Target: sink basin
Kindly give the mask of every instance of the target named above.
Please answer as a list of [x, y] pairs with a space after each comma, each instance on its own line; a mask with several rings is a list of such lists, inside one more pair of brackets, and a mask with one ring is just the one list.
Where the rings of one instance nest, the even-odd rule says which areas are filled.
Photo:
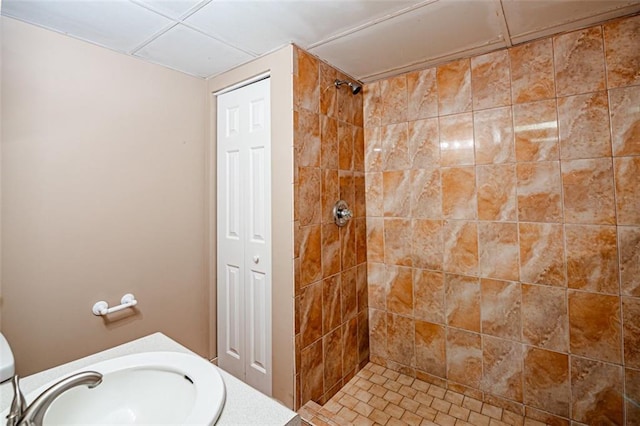
[[[125, 356], [90, 365], [75, 372], [92, 370], [103, 374], [103, 382], [92, 390], [85, 386], [81, 386], [70, 389], [54, 400], [44, 417], [44, 425], [66, 425], [81, 424], [86, 425], [125, 424], [186, 424], [213, 425], [219, 416], [225, 401], [224, 383], [216, 367], [198, 356], [174, 352], [150, 352]], [[51, 382], [26, 396], [29, 403], [52, 384]]]

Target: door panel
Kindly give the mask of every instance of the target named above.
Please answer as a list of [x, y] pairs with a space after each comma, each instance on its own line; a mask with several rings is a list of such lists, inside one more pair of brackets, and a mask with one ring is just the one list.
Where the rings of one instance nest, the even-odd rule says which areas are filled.
[[217, 140], [218, 214], [218, 343], [219, 366], [266, 394], [270, 396], [272, 379], [271, 364], [271, 234], [270, 109], [269, 78], [218, 96]]

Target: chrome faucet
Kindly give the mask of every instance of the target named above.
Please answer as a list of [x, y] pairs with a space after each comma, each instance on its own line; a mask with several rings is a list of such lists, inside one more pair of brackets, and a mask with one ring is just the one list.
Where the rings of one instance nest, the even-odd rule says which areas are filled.
[[102, 381], [102, 374], [94, 371], [85, 371], [65, 378], [54, 384], [44, 391], [35, 399], [31, 405], [27, 406], [25, 399], [19, 387], [19, 379], [17, 375], [13, 377], [12, 382], [14, 392], [14, 396], [10, 411], [7, 417], [7, 426], [41, 426], [46, 412], [53, 401], [64, 392], [74, 387], [81, 385], [87, 385], [90, 389], [98, 386]]

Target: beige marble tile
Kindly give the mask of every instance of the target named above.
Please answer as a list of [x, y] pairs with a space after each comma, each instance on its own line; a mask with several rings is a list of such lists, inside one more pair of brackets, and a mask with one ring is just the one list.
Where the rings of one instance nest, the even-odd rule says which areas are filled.
[[321, 155], [320, 123], [318, 115], [305, 110], [294, 111], [294, 140], [296, 164], [300, 167], [319, 167], [320, 163]]
[[339, 326], [341, 323], [341, 296], [340, 273], [323, 280], [322, 285], [322, 315], [323, 327], [322, 325], [323, 334], [325, 334]]
[[298, 48], [295, 49], [296, 62], [296, 66], [294, 74], [294, 105], [297, 110], [305, 109], [315, 113], [319, 112], [320, 91], [319, 78], [319, 62], [317, 58]]
[[601, 27], [597, 26], [568, 33], [553, 37], [554, 61], [557, 96], [564, 96], [597, 91], [605, 89], [605, 73], [603, 40]]
[[519, 264], [518, 229], [517, 224], [513, 223], [487, 222], [478, 222], [479, 250], [479, 262], [480, 276], [490, 278], [509, 280], [519, 280]]
[[571, 357], [571, 380], [572, 402], [571, 417], [577, 421], [586, 424], [623, 424], [623, 372], [622, 367], [614, 365], [577, 357]]
[[554, 224], [519, 223], [520, 269], [520, 280], [524, 282], [562, 287], [566, 286], [564, 239], [563, 226]]
[[368, 217], [366, 220], [366, 228], [367, 260], [370, 262], [384, 262], [384, 221], [382, 218]]
[[443, 235], [444, 250], [443, 267], [444, 271], [454, 273], [469, 275], [477, 275], [478, 271], [478, 256], [477, 233], [477, 226], [475, 222], [450, 220], [444, 222]]
[[605, 91], [558, 98], [558, 119], [560, 142], [560, 155], [562, 159], [577, 159], [606, 157], [611, 156], [611, 148], [609, 114], [607, 95]]
[[618, 248], [620, 256], [620, 268], [621, 294], [626, 295], [640, 297], [640, 227], [618, 226]]
[[640, 317], [640, 298], [627, 297], [623, 297], [622, 302], [623, 320], [624, 326], [623, 330], [624, 352], [624, 363], [626, 367], [635, 368], [640, 368], [640, 323], [637, 322]]
[[416, 367], [428, 373], [442, 378], [446, 377], [446, 358], [445, 354], [446, 340], [446, 332], [444, 326], [422, 321], [415, 321]]
[[580, 292], [569, 290], [569, 300], [570, 348], [571, 353], [603, 361], [618, 363], [622, 363], [621, 342], [621, 317], [619, 297], [590, 293]]
[[380, 217], [384, 216], [383, 187], [383, 175], [380, 171], [375, 173], [365, 173], [365, 189], [367, 209], [367, 215], [370, 217]]
[[523, 378], [522, 363], [523, 356], [522, 352], [523, 348], [523, 344], [488, 336], [483, 336], [483, 370], [482, 389], [487, 392], [516, 401], [521, 402], [523, 397], [523, 389], [522, 382]]
[[345, 122], [340, 121], [338, 124], [338, 147], [339, 169], [344, 170], [353, 170], [354, 158], [353, 126]]
[[475, 164], [485, 164], [508, 163], [515, 162], [515, 148], [512, 109], [509, 105], [508, 107], [504, 107], [477, 111], [473, 113], [474, 123]]
[[412, 269], [407, 267], [387, 266], [386, 270], [387, 292], [386, 300], [387, 311], [393, 313], [409, 316], [413, 316], [413, 282]]
[[614, 159], [614, 167], [616, 194], [617, 220], [618, 225], [640, 225], [640, 157], [619, 157]]
[[384, 160], [380, 135], [381, 129], [377, 126], [372, 128], [365, 128], [364, 135], [365, 145], [364, 150], [365, 172], [379, 172], [383, 170], [383, 164]]
[[536, 161], [557, 160], [559, 157], [558, 140], [558, 128], [556, 104], [556, 100], [548, 100], [524, 104], [514, 105], [513, 109], [515, 142], [515, 154], [518, 162]]
[[319, 103], [320, 113], [325, 116], [332, 117], [336, 117], [337, 101], [337, 91], [334, 85], [334, 82], [337, 77], [337, 71], [332, 67], [323, 61], [319, 61], [319, 83], [320, 95]]
[[552, 98], [555, 96], [555, 86], [553, 62], [553, 55], [552, 40], [549, 38], [544, 39], [519, 45], [508, 49], [510, 59], [512, 92], [513, 103], [517, 104]]
[[300, 383], [301, 385], [301, 398], [303, 402], [311, 400], [318, 401], [323, 392], [323, 382], [324, 372], [323, 353], [322, 340], [318, 340], [317, 342], [303, 349], [301, 355]]
[[407, 170], [405, 171], [388, 171], [383, 172], [383, 187], [384, 209], [384, 215], [388, 217], [409, 217], [411, 212], [411, 198], [413, 186], [412, 178], [412, 171]]
[[322, 270], [325, 278], [340, 272], [341, 260], [341, 252], [339, 227], [332, 223], [322, 224], [321, 232]]
[[409, 121], [438, 116], [438, 96], [436, 81], [436, 71], [434, 67], [429, 69], [413, 72], [406, 75], [408, 98], [408, 106], [407, 117]]
[[482, 351], [481, 336], [475, 333], [449, 328], [447, 335], [447, 343], [446, 347], [447, 355], [447, 379], [478, 389], [480, 385], [482, 374]]
[[456, 167], [452, 168], [441, 168], [442, 198], [442, 213], [444, 218], [459, 219], [475, 219], [477, 214], [477, 201], [475, 171], [475, 167]]
[[415, 169], [432, 167], [440, 164], [440, 150], [438, 118], [431, 118], [429, 119], [419, 120], [413, 121], [408, 123], [408, 127], [409, 153], [411, 160], [412, 167]]
[[321, 226], [319, 225], [300, 227], [300, 264], [301, 288], [322, 278], [321, 259]]
[[524, 358], [524, 403], [553, 413], [565, 417], [569, 417], [571, 397], [570, 388], [570, 382], [569, 359], [568, 355], [532, 347], [527, 347]]
[[613, 152], [614, 156], [635, 155], [640, 155], [640, 109], [636, 106], [640, 104], [640, 86], [634, 86], [625, 88], [615, 89], [609, 91], [612, 140]]
[[411, 183], [412, 187], [411, 194], [411, 217], [416, 218], [440, 219], [442, 216], [442, 205], [441, 184], [440, 169], [436, 168], [429, 168], [425, 169], [416, 169], [411, 171]]
[[562, 218], [561, 195], [561, 188], [560, 165], [558, 161], [553, 162], [521, 163], [517, 165], [517, 188], [518, 218], [521, 221], [534, 222], [560, 222]]
[[482, 333], [515, 341], [521, 341], [521, 330], [522, 324], [521, 315], [521, 287], [520, 283], [487, 279], [481, 279], [481, 311]]
[[320, 147], [321, 154], [320, 163], [321, 167], [327, 169], [339, 169], [339, 155], [338, 132], [338, 123], [335, 119], [325, 116], [321, 116], [320, 121], [321, 128], [320, 129], [320, 134], [321, 138]]
[[323, 282], [317, 282], [302, 289], [300, 300], [300, 327], [302, 339], [302, 346], [307, 347], [317, 340], [322, 337], [323, 325], [322, 298], [323, 299]]
[[461, 165], [469, 165], [474, 164], [474, 145], [473, 122], [473, 117], [471, 113], [465, 113], [439, 117], [440, 141], [440, 157], [442, 166]]
[[619, 274], [616, 230], [615, 226], [596, 226], [566, 225], [565, 229], [566, 235], [567, 264], [568, 286], [572, 288], [595, 292], [619, 295], [620, 289], [618, 279]]
[[387, 338], [388, 356], [391, 361], [397, 362], [406, 366], [415, 366], [415, 324], [414, 320], [399, 315], [387, 314]]
[[399, 76], [386, 79], [380, 82], [380, 100], [382, 105], [381, 112], [381, 124], [385, 125], [403, 122], [407, 121], [407, 108], [408, 104], [406, 75]]
[[381, 81], [376, 81], [376, 82], [365, 84], [362, 91], [363, 95], [363, 103], [364, 127], [367, 128], [377, 127], [381, 125], [382, 105], [380, 90]]
[[384, 263], [375, 263], [369, 262], [367, 265], [368, 295], [369, 308], [373, 308], [381, 310], [386, 310], [386, 296], [387, 292], [386, 267]]
[[370, 331], [369, 335], [370, 349], [370, 354], [375, 357], [386, 358], [388, 353], [387, 348], [387, 315], [385, 311], [369, 308], [369, 319]]
[[501, 50], [489, 53], [471, 58], [472, 91], [473, 101], [473, 109], [477, 110], [509, 105], [511, 104], [511, 83], [509, 54], [507, 50]]
[[640, 84], [640, 57], [638, 54], [638, 47], [640, 44], [640, 17], [638, 15], [611, 22], [603, 25], [608, 88], [621, 87]]
[[414, 289], [414, 316], [418, 319], [434, 323], [445, 324], [445, 313], [444, 308], [445, 304], [444, 297], [444, 274], [440, 272], [430, 271], [416, 268], [413, 273]]
[[496, 164], [476, 167], [477, 187], [478, 219], [482, 220], [501, 221], [516, 221], [516, 168], [515, 164]]
[[380, 137], [383, 156], [383, 171], [398, 170], [403, 170], [410, 169], [412, 165], [411, 159], [409, 154], [408, 135], [408, 128], [407, 123], [402, 123], [398, 124], [388, 125], [381, 128]]
[[341, 323], [345, 323], [345, 322], [355, 318], [357, 314], [357, 279], [356, 268], [350, 268], [348, 269], [344, 269], [340, 275], [341, 297]]
[[460, 275], [445, 274], [445, 301], [447, 325], [471, 331], [480, 332], [481, 328], [481, 319], [480, 304], [481, 296], [479, 279]]
[[305, 226], [313, 224], [320, 224], [322, 212], [321, 196], [322, 182], [322, 174], [320, 168], [306, 167], [301, 167], [299, 170], [299, 187], [298, 194], [299, 200], [298, 207], [299, 218], [301, 226]]
[[413, 267], [422, 268], [434, 270], [442, 270], [443, 262], [443, 224], [441, 220], [415, 219], [412, 222], [412, 235], [411, 250], [413, 258]]
[[523, 341], [537, 347], [565, 353], [569, 351], [569, 331], [566, 289], [544, 286], [522, 284], [522, 307]]
[[471, 76], [470, 59], [462, 59], [457, 61], [436, 67], [436, 75], [438, 90], [438, 110], [440, 116], [457, 113], [471, 111], [472, 107]]
[[627, 425], [640, 424], [640, 370], [625, 369], [625, 384], [626, 402], [625, 404]]
[[324, 375], [323, 385], [324, 393], [328, 391], [340, 381], [342, 377], [342, 329], [339, 327], [324, 336], [322, 341], [323, 351], [324, 367], [323, 365]]
[[411, 232], [412, 228], [410, 219], [395, 219], [389, 218], [384, 220], [385, 254], [385, 263], [394, 265], [405, 266], [412, 266], [412, 262], [411, 245], [406, 243], [411, 240]]
[[615, 224], [615, 206], [612, 162], [610, 158], [601, 158], [597, 159], [561, 161], [562, 174], [565, 222], [570, 223], [597, 224]]
[[334, 220], [333, 215], [333, 208], [336, 201], [339, 200], [340, 194], [340, 183], [338, 170], [323, 169], [321, 170], [322, 174], [321, 194], [322, 210], [321, 223], [333, 223]]

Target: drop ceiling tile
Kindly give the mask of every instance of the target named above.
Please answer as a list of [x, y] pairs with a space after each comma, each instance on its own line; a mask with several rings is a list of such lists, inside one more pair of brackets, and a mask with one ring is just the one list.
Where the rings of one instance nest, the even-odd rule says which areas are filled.
[[186, 19], [185, 23], [219, 39], [231, 42], [240, 48], [260, 54], [265, 53], [290, 42], [306, 47], [346, 30], [382, 17], [424, 1], [425, 0], [387, 0], [373, 1], [369, 0], [285, 1], [242, 1], [214, 0]]
[[502, 36], [496, 2], [441, 0], [352, 33], [310, 49], [315, 54], [358, 78], [369, 80], [376, 79], [375, 75], [393, 74], [392, 70], [399, 70], [440, 58], [451, 58], [452, 55], [465, 56], [471, 52], [486, 51], [506, 46]]
[[196, 6], [199, 4], [205, 3], [210, 0], [131, 0], [135, 3], [138, 3], [143, 5], [169, 17], [174, 19], [178, 19], [182, 17]]
[[578, 28], [618, 16], [624, 15], [633, 11], [634, 6], [640, 6], [640, 0], [542, 0], [534, 1], [512, 0], [502, 0], [503, 8], [510, 34], [514, 42], [518, 43], [549, 35], [554, 33]]
[[101, 0], [92, 1], [48, 0], [3, 0], [2, 14], [98, 44], [119, 51], [128, 52], [170, 24], [170, 20], [155, 13], [129, 2]]
[[254, 58], [252, 56], [189, 28], [179, 24], [169, 30], [151, 42], [134, 54], [137, 56], [155, 62], [186, 73], [202, 77], [208, 77], [230, 69]]

